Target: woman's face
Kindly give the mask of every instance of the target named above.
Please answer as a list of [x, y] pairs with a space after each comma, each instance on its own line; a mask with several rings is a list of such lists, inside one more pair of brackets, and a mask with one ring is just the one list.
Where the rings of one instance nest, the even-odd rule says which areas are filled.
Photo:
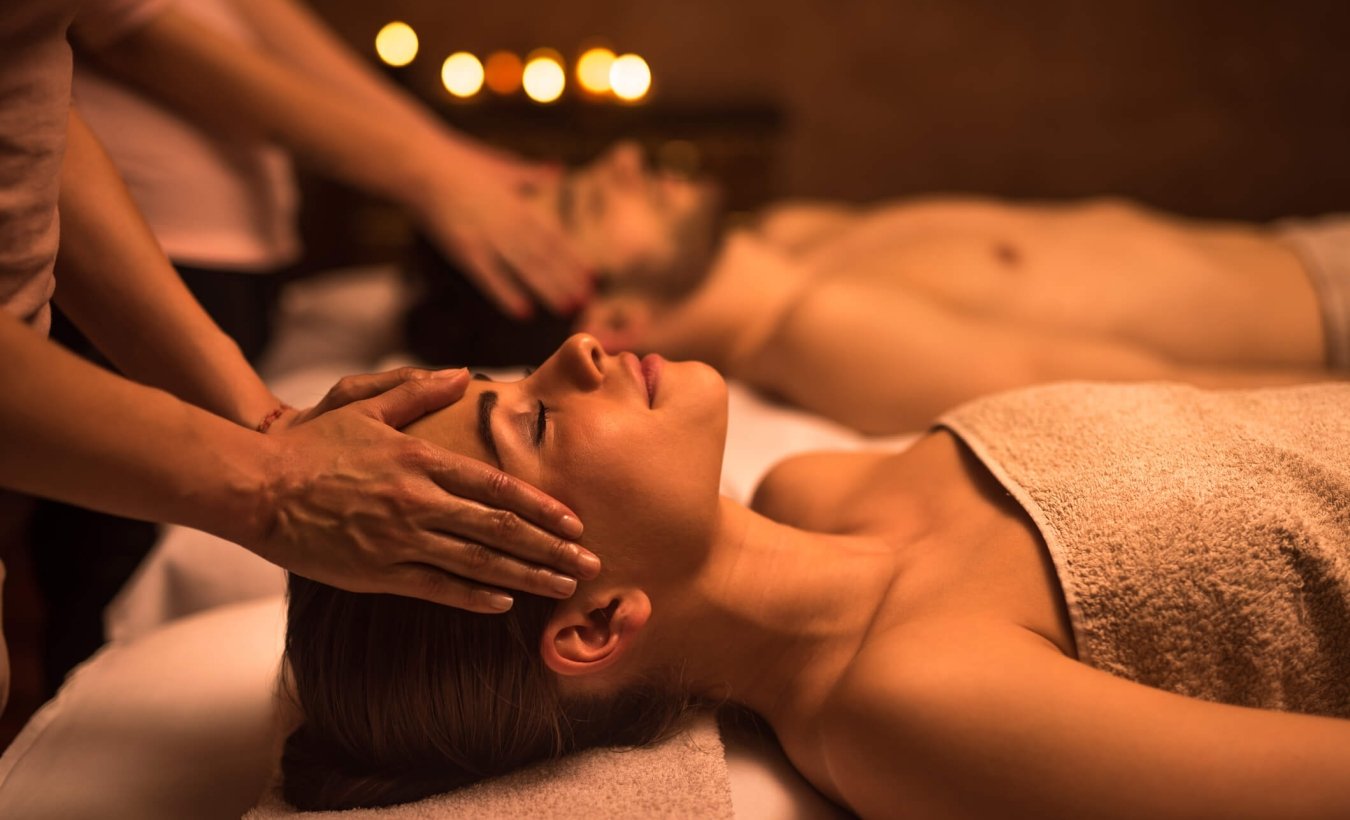
[[408, 427], [409, 433], [492, 464], [550, 493], [576, 511], [586, 526], [585, 544], [603, 549], [636, 538], [635, 549], [685, 548], [692, 543], [707, 543], [716, 514], [726, 426], [726, 386], [715, 370], [699, 362], [668, 362], [656, 357], [638, 358], [630, 353], [608, 356], [593, 337], [581, 333], [572, 337], [531, 375], [515, 382], [473, 381], [461, 401]]

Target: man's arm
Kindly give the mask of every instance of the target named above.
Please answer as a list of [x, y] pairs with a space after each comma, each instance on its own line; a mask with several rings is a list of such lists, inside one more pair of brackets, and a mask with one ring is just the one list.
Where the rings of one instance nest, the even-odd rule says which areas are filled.
[[1322, 370], [1204, 368], [1173, 362], [1152, 352], [1123, 342], [1021, 326], [997, 319], [960, 313], [918, 295], [892, 289], [884, 291], [846, 282], [822, 282], [783, 316], [774, 334], [730, 373], [867, 434], [888, 434], [923, 430], [939, 413], [977, 396], [1032, 384], [1077, 379], [1127, 381], [1160, 380], [1185, 381], [1205, 387], [1255, 387], [1325, 380], [1335, 376]]
[[[313, 17], [256, 3], [241, 5], [264, 25], [279, 24], [283, 31], [262, 34], [274, 38], [296, 35], [284, 48], [318, 50], [303, 70], [264, 49], [247, 47], [203, 25], [172, 6], [137, 29], [93, 52], [93, 56], [122, 79], [147, 91], [211, 130], [281, 144], [315, 170], [402, 205], [446, 252], [466, 263], [475, 282], [504, 309], [524, 316], [529, 310], [527, 288], [555, 311], [569, 310], [590, 294], [589, 276], [561, 229], [523, 199], [522, 190], [540, 173], [454, 133], [393, 87], [352, 66], [355, 60], [334, 59], [334, 39], [312, 31]], [[322, 80], [310, 70], [331, 72]]]

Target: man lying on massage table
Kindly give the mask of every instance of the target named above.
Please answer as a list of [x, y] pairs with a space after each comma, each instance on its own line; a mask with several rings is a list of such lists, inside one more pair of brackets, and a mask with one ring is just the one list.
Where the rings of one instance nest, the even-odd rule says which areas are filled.
[[1314, 225], [1262, 225], [1187, 220], [1112, 199], [1063, 204], [1011, 204], [972, 198], [923, 199], [865, 207], [781, 203], [741, 228], [722, 225], [713, 184], [648, 169], [635, 145], [622, 144], [539, 193], [539, 206], [553, 212], [607, 279], [577, 327], [600, 338], [606, 347], [705, 360], [728, 376], [870, 434], [916, 430], [940, 411], [971, 397], [1014, 386], [1061, 379], [1181, 380], [1212, 387], [1285, 383], [1327, 378], [1329, 370], [1350, 368], [1350, 218]]

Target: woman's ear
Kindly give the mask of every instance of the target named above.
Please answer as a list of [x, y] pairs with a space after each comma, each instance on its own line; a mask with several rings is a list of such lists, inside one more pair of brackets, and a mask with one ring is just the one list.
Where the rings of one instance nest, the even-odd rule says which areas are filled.
[[566, 676], [582, 676], [597, 673], [609, 668], [634, 645], [635, 639], [647, 622], [651, 613], [651, 602], [641, 589], [625, 588], [605, 591], [591, 591], [560, 603], [541, 637], [541, 655], [546, 665], [555, 673]]

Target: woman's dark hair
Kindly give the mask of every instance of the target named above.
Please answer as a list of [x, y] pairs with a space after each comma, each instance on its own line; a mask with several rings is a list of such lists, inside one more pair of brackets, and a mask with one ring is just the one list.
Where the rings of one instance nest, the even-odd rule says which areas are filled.
[[642, 681], [605, 697], [565, 698], [539, 655], [539, 641], [557, 602], [517, 592], [513, 609], [505, 615], [482, 615], [393, 595], [349, 593], [291, 574], [286, 649], [293, 694], [305, 720], [286, 740], [282, 763], [284, 799], [301, 811], [385, 806], [448, 791], [537, 762], [595, 746], [643, 746], [670, 735], [690, 711], [694, 702], [668, 681]]

